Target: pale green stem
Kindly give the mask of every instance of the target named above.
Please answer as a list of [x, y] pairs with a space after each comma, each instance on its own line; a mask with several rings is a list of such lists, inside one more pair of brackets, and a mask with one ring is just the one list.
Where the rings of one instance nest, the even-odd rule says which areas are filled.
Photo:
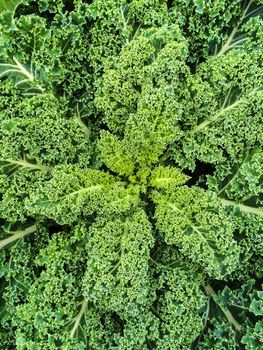
[[[158, 177], [154, 178], [154, 181], [159, 184], [166, 184], [175, 183], [175, 185], [180, 185], [184, 181], [179, 181], [175, 178], [167, 177]], [[186, 180], [184, 182], [185, 182], [189, 179], [191, 178], [186, 176], [185, 177]]]
[[9, 232], [12, 234], [12, 235], [8, 237], [7, 238], [0, 241], [0, 249], [1, 249], [13, 242], [31, 233], [35, 232], [37, 228], [36, 225], [33, 225], [22, 231]]
[[170, 202], [168, 202], [167, 205], [169, 207], [175, 211], [178, 212], [182, 212], [182, 210], [180, 209], [174, 204]]
[[240, 172], [244, 163], [245, 163], [248, 158], [249, 153], [247, 153], [244, 159], [238, 169], [234, 175], [228, 182], [218, 193], [218, 195], [224, 192], [229, 185], [236, 179]]
[[263, 210], [258, 208], [252, 207], [242, 204], [237, 203], [234, 201], [225, 199], [221, 199], [223, 205], [228, 206], [233, 206], [237, 207], [243, 212], [252, 214], [260, 216], [263, 216]]
[[[18, 68], [20, 73], [24, 75], [27, 79], [28, 80], [31, 82], [33, 82], [35, 79], [34, 75], [30, 73], [30, 72], [26, 70], [24, 66], [14, 57], [13, 58], [14, 62], [16, 63], [16, 67]], [[40, 85], [36, 85], [36, 88], [40, 90], [43, 94], [44, 90]]]
[[13, 59], [20, 71], [23, 75], [27, 77], [28, 80], [32, 82], [33, 80], [34, 82], [34, 76], [24, 68], [24, 67], [14, 56]]
[[200, 124], [198, 125], [194, 128], [193, 129], [191, 133], [194, 134], [198, 133], [199, 132], [203, 129], [207, 127], [209, 125], [214, 122], [221, 116], [235, 108], [241, 103], [244, 101], [241, 99], [238, 100], [233, 103], [233, 104], [221, 109], [210, 119], [208, 119], [204, 121]]
[[219, 56], [223, 55], [229, 50], [230, 46], [231, 43], [233, 39], [236, 34], [238, 29], [236, 28], [234, 28], [231, 33], [226, 42], [222, 47], [218, 53], [217, 55]]
[[78, 124], [82, 127], [84, 132], [87, 136], [89, 138], [91, 134], [91, 131], [90, 130], [85, 124], [82, 120], [80, 113], [78, 104], [77, 103], [76, 112], [77, 110], [76, 116], [76, 120]]
[[[220, 308], [222, 312], [223, 312], [229, 323], [234, 326], [235, 329], [240, 332], [242, 328], [241, 324], [239, 324], [237, 320], [233, 317], [232, 313], [230, 312], [228, 308], [224, 308], [218, 304], [217, 304]], [[216, 293], [211, 286], [212, 285], [206, 284], [208, 285], [204, 285], [205, 292], [206, 292], [208, 296], [212, 297], [214, 299], [217, 295]]]
[[[126, 21], [124, 14], [123, 8], [121, 8], [120, 11], [123, 23], [123, 28], [125, 32], [127, 29], [128, 21]], [[129, 43], [129, 41], [127, 37], [126, 39], [126, 43]]]
[[195, 231], [203, 240], [207, 240], [206, 239], [203, 234], [199, 231], [198, 227], [194, 226], [196, 225], [191, 225], [191, 226], [194, 232]]
[[[217, 55], [219, 56], [224, 55], [227, 51], [236, 46], [236, 43], [232, 44], [231, 44], [239, 28], [239, 25], [233, 29], [225, 44], [224, 44], [220, 50]], [[254, 1], [255, 0], [251, 0], [248, 4], [244, 11], [243, 15], [241, 18], [239, 23], [243, 23], [242, 22], [246, 16], [247, 13], [251, 5]], [[242, 40], [245, 41], [245, 39]]]
[[70, 337], [72, 338], [74, 337], [77, 330], [84, 315], [88, 306], [88, 301], [84, 300], [82, 304], [81, 308], [78, 314], [75, 319], [74, 325], [70, 333]]
[[[54, 200], [54, 201], [60, 201], [64, 199], [65, 198], [70, 197], [81, 194], [81, 193], [90, 192], [98, 190], [100, 190], [105, 186], [101, 185], [96, 185], [85, 188], [81, 188], [81, 189], [70, 193], [62, 196]], [[43, 203], [41, 204], [52, 202], [53, 200], [45, 200], [40, 202]]]
[[19, 166], [23, 168], [26, 168], [34, 170], [39, 170], [50, 171], [51, 169], [50, 167], [39, 165], [34, 164], [29, 162], [25, 160], [21, 160], [5, 159], [0, 159], [0, 161], [8, 162], [8, 163]]

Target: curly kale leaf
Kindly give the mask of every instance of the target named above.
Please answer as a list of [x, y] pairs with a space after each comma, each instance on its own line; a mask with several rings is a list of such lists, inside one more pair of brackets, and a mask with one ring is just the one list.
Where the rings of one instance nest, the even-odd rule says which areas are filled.
[[220, 349], [224, 346], [228, 346], [232, 349], [239, 347], [246, 349], [260, 349], [262, 342], [261, 322], [260, 318], [262, 315], [262, 291], [257, 288], [255, 280], [250, 279], [238, 289], [232, 288], [227, 286], [222, 290], [216, 293], [209, 284], [204, 287], [208, 295], [213, 301], [207, 309], [207, 318], [206, 323], [211, 326], [203, 333], [203, 339], [199, 338], [197, 344], [197, 349], [207, 349], [212, 346], [216, 349]]
[[22, 15], [15, 19], [16, 28], [12, 30], [3, 26], [2, 30], [3, 34], [0, 40], [1, 53], [0, 58], [1, 61], [0, 66], [2, 76], [10, 74], [15, 80], [16, 86], [22, 90], [24, 94], [28, 97], [37, 93], [53, 93], [57, 96], [66, 96], [71, 101], [87, 102], [91, 100], [92, 92], [92, 83], [91, 70], [87, 56], [89, 49], [89, 35], [84, 32], [83, 28], [86, 23], [86, 17], [81, 11], [71, 12], [72, 13], [57, 14], [51, 24], [48, 23], [47, 19], [34, 14], [26, 15]]
[[[190, 54], [188, 58], [188, 62], [197, 64], [212, 55], [223, 55], [231, 50], [246, 46], [255, 49], [255, 40], [251, 46], [251, 38], [253, 34], [249, 32], [249, 27], [255, 32], [257, 26], [260, 33], [260, 25], [263, 11], [262, 2], [259, 0], [247, 0], [243, 1], [237, 0], [217, 0], [213, 1], [195, 0], [179, 0], [171, 2], [170, 14], [172, 22], [178, 22], [184, 33], [187, 37], [189, 41]], [[258, 36], [257, 47], [260, 51], [260, 36]]]
[[[230, 212], [240, 245], [241, 249], [241, 264], [239, 269], [242, 275], [246, 270], [253, 259], [258, 260], [259, 264], [262, 264], [263, 247], [262, 242], [263, 218], [263, 201], [262, 192], [263, 194], [262, 177], [263, 154], [260, 147], [247, 152], [240, 157], [232, 161], [225, 162], [224, 165], [218, 166], [213, 176], [208, 176], [207, 183], [209, 188], [217, 193], [226, 209]], [[251, 264], [256, 267], [255, 263]]]
[[142, 312], [145, 307], [149, 306], [149, 302], [151, 293], [151, 288], [148, 269], [149, 269], [149, 254], [154, 242], [150, 224], [145, 213], [141, 210], [137, 210], [133, 214], [122, 217], [110, 219], [99, 218], [95, 224], [91, 226], [90, 233], [90, 239], [87, 246], [87, 250], [89, 253], [87, 264], [87, 269], [84, 281], [84, 294], [87, 300], [91, 301], [100, 308], [107, 310], [116, 312], [124, 317], [130, 316], [134, 317]]
[[[165, 25], [157, 29], [151, 29], [145, 30], [137, 38], [123, 46], [122, 50], [118, 56], [110, 60], [106, 66], [104, 77], [100, 87], [97, 89], [95, 102], [97, 107], [104, 112], [104, 120], [112, 131], [123, 131], [125, 124], [129, 118], [130, 114], [135, 114], [139, 108], [139, 114], [147, 114], [147, 109], [151, 109], [147, 118], [158, 118], [158, 115], [163, 112], [169, 118], [168, 107], [179, 110], [176, 114], [180, 114], [180, 106], [178, 106], [178, 99], [174, 101], [174, 97], [177, 92], [180, 93], [183, 83], [177, 76], [184, 77], [188, 72], [188, 67], [183, 63], [187, 55], [187, 44], [179, 29], [176, 25], [171, 26]], [[140, 119], [140, 115], [136, 118], [136, 119]]]
[[157, 227], [164, 235], [166, 244], [175, 244], [184, 256], [197, 263], [211, 276], [215, 278], [222, 278], [237, 268], [239, 257], [239, 248], [233, 236], [233, 225], [226, 214], [223, 206], [220, 202], [213, 194], [196, 187], [188, 188], [184, 186], [173, 191], [165, 193], [154, 192], [152, 196], [156, 206], [155, 216], [157, 223]]
[[114, 213], [121, 213], [129, 210], [133, 206], [137, 206], [140, 201], [137, 187], [126, 187], [125, 182], [118, 181], [111, 175], [98, 170], [90, 169], [80, 169], [75, 166], [56, 166], [51, 173], [51, 179], [42, 183], [36, 191], [32, 193], [26, 204], [28, 211], [33, 215], [39, 215], [53, 219], [61, 224], [68, 224], [77, 221], [82, 215], [87, 216], [91, 215], [95, 213], [107, 215]]
[[184, 135], [180, 142], [180, 148], [176, 142], [173, 148], [173, 158], [183, 167], [194, 169], [197, 160], [208, 163], [218, 164], [229, 158], [233, 159], [249, 149], [262, 145], [262, 128], [257, 127], [262, 124], [262, 62], [242, 51], [233, 51], [225, 56], [211, 57], [205, 62], [199, 65], [197, 72], [190, 77], [187, 84], [191, 97], [186, 103], [188, 108], [184, 108], [183, 123]]
[[234, 161], [225, 163], [224, 166], [218, 166], [214, 176], [208, 176], [208, 184], [211, 189], [217, 192], [221, 199], [223, 204], [227, 206], [237, 207], [242, 214], [253, 214], [259, 217], [259, 222], [261, 217], [263, 217], [263, 195], [262, 197], [263, 190], [262, 175], [263, 157], [263, 153], [260, 148], [256, 148], [256, 149], [246, 152], [242, 157], [238, 158]]
[[[14, 334], [17, 330], [17, 326], [16, 322], [17, 318], [17, 312], [16, 307], [24, 303], [27, 297], [30, 288], [32, 284], [39, 276], [39, 270], [34, 261], [36, 255], [38, 255], [41, 248], [45, 247], [49, 239], [48, 231], [43, 222], [38, 222], [37, 224], [30, 227], [17, 227], [17, 230], [23, 230], [14, 232], [9, 236], [0, 241], [0, 248], [3, 248], [2, 242], [5, 244], [6, 249], [0, 249], [0, 259], [1, 265], [0, 270], [1, 286], [0, 309], [0, 331], [1, 346], [6, 349], [11, 349], [14, 345]], [[13, 241], [14, 243], [10, 245]]]
[[14, 16], [17, 8], [20, 4], [24, 2], [24, 0], [0, 0], [0, 17], [3, 22], [10, 26], [14, 25], [13, 20], [14, 22]]
[[[87, 308], [86, 301], [81, 305], [83, 298], [81, 295], [81, 285], [82, 275], [78, 272], [85, 266], [86, 256], [83, 246], [83, 242], [85, 243], [87, 232], [83, 226], [76, 226], [70, 233], [60, 232], [54, 235], [45, 248], [41, 249], [39, 253], [35, 258], [35, 265], [42, 268], [40, 276], [31, 284], [25, 303], [17, 306], [16, 312], [17, 316], [15, 322], [18, 330], [16, 341], [18, 349], [38, 347], [42, 349], [45, 345], [49, 350], [60, 346], [66, 348], [73, 348], [74, 343], [79, 349], [83, 349], [86, 341], [80, 329], [85, 322], [82, 318], [84, 312], [83, 308]], [[73, 250], [75, 258], [71, 259]]]
[[[4, 219], [11, 223], [22, 222], [26, 222], [30, 215], [26, 207], [26, 202], [31, 195], [37, 190], [42, 183], [50, 179], [50, 175], [49, 171], [34, 171], [28, 171], [28, 168], [20, 168], [16, 170], [16, 171], [11, 178], [6, 175], [0, 175], [0, 179], [2, 187], [1, 189], [0, 206], [0, 211], [1, 219]], [[32, 165], [31, 163], [28, 164]]]
[[159, 166], [155, 168], [154, 168], [151, 174], [149, 182], [149, 186], [156, 188], [159, 190], [164, 189], [174, 189], [174, 187], [177, 187], [186, 183], [190, 178], [190, 177], [182, 173], [179, 169], [173, 167], [169, 167]]
[[[69, 164], [71, 163], [78, 164], [82, 167], [86, 167], [90, 164], [94, 148], [94, 142], [88, 138], [85, 132], [86, 129], [77, 123], [76, 118], [48, 117], [46, 111], [42, 111], [42, 115], [31, 118], [13, 118], [2, 122], [1, 127], [1, 135], [0, 144], [1, 148], [0, 155], [0, 161], [12, 165], [23, 166], [24, 159], [31, 163], [36, 164], [41, 169], [42, 166], [51, 167], [57, 164]], [[58, 108], [55, 108], [48, 113], [56, 113]]]
[[167, 23], [169, 16], [166, 2], [162, 0], [145, 0], [147, 1], [135, 0], [130, 1], [124, 0], [95, 0], [87, 9], [87, 13], [93, 24], [90, 31], [91, 37], [90, 58], [96, 74], [100, 80], [104, 64], [106, 59], [115, 55], [119, 54], [124, 44], [127, 43], [137, 37], [143, 29], [160, 27], [163, 24]]
[[189, 348], [203, 328], [202, 312], [202, 308], [205, 303], [206, 298], [200, 289], [200, 285], [204, 277], [197, 269], [189, 265], [187, 269], [185, 267], [185, 261], [173, 251], [172, 255], [173, 265], [167, 264], [167, 258], [164, 253], [163, 256], [159, 256], [158, 263], [156, 269], [159, 273], [157, 292], [159, 296], [153, 307], [155, 311], [160, 319], [160, 335], [156, 345], [156, 349], [170, 349], [175, 350], [181, 348]]

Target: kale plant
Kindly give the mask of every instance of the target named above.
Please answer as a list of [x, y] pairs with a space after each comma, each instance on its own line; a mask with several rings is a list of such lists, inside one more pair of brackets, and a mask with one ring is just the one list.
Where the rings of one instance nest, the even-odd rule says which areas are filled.
[[89, 1], [39, 0], [0, 0], [0, 312], [0, 350], [224, 350], [261, 350], [263, 342], [263, 292], [262, 288], [263, 216], [263, 0], [97, 0]]

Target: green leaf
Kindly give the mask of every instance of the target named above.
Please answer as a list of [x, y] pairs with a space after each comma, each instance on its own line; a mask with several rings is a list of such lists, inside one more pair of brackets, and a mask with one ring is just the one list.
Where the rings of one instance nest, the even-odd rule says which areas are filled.
[[188, 181], [190, 177], [182, 173], [179, 169], [172, 167], [166, 167], [161, 166], [154, 168], [154, 169], [151, 174], [149, 181], [149, 185], [158, 189], [173, 189], [173, 188], [183, 184]]
[[20, 4], [24, 2], [24, 0], [0, 0], [0, 15], [3, 21], [3, 17], [4, 19], [5, 24], [11, 26], [12, 24], [14, 15], [17, 8]]
[[263, 314], [263, 302], [262, 300], [258, 301], [257, 300], [253, 300], [251, 304], [250, 303], [250, 308], [251, 312], [252, 312], [257, 316], [262, 316]]
[[226, 54], [229, 50], [234, 49], [238, 49], [247, 41], [248, 37], [242, 30], [242, 26], [253, 17], [259, 16], [259, 17], [263, 18], [263, 5], [259, 3], [258, 5], [255, 0], [249, 0], [244, 2], [245, 5], [242, 10], [242, 15], [237, 24], [232, 30], [227, 39], [220, 49], [217, 53], [218, 56]]
[[203, 0], [194, 0], [194, 3], [196, 7], [195, 10], [198, 14], [203, 14], [204, 10], [204, 4]]
[[210, 193], [196, 187], [188, 188], [184, 186], [173, 191], [174, 192], [161, 194], [156, 192], [152, 194], [153, 199], [156, 204], [156, 208], [155, 217], [157, 221], [157, 227], [163, 235], [167, 244], [173, 244], [178, 247], [182, 254], [194, 262], [198, 263], [209, 275], [215, 278], [221, 278], [230, 273], [237, 268], [239, 257], [239, 249], [233, 237], [233, 225], [229, 220], [220, 201]]
[[12, 11], [14, 13], [18, 5], [24, 1], [22, 0], [0, 0], [0, 10], [1, 12], [6, 11]]
[[124, 317], [133, 317], [137, 316], [147, 307], [152, 296], [148, 262], [150, 257], [150, 248], [152, 248], [154, 240], [152, 234], [151, 226], [144, 211], [138, 208], [134, 213], [128, 214], [111, 219], [99, 217], [97, 221], [91, 226], [90, 231], [91, 238], [87, 246], [87, 250], [89, 254], [84, 284], [84, 294], [86, 299], [96, 304], [101, 308], [123, 314]]
[[111, 134], [107, 132], [102, 132], [99, 145], [101, 152], [102, 159], [108, 168], [120, 175], [131, 175], [134, 170], [134, 165], [132, 160], [130, 156], [123, 148], [123, 144], [116, 136]]
[[140, 203], [137, 186], [126, 188], [125, 183], [116, 181], [112, 175], [98, 170], [90, 169], [80, 169], [75, 166], [59, 166], [54, 168], [51, 174], [51, 180], [43, 183], [36, 193], [32, 193], [31, 197], [27, 202], [27, 207], [30, 213], [34, 215], [41, 215], [53, 219], [62, 224], [68, 224], [77, 221], [83, 215], [88, 216], [97, 213], [106, 215], [128, 211], [132, 206], [136, 206]]
[[14, 57], [13, 58], [14, 64], [4, 63], [0, 63], [0, 78], [7, 76], [15, 80], [15, 86], [23, 90], [24, 95], [29, 96], [40, 93], [44, 93], [45, 89], [39, 84], [35, 81], [38, 79], [37, 75], [42, 74], [37, 72], [37, 71], [33, 69], [33, 63], [31, 62], [30, 68], [26, 67], [21, 63]]

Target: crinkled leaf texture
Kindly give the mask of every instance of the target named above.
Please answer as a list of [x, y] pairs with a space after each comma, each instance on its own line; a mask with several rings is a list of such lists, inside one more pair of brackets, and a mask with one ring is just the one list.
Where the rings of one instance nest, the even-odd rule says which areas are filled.
[[82, 215], [89, 216], [95, 213], [103, 215], [118, 214], [129, 210], [133, 206], [137, 206], [140, 200], [137, 187], [126, 188], [125, 183], [121, 181], [117, 181], [112, 175], [98, 170], [90, 169], [80, 169], [75, 166], [62, 166], [54, 168], [51, 174], [52, 178], [36, 191], [29, 199], [27, 203], [28, 212], [34, 215], [39, 215], [53, 219], [60, 224], [68, 224], [76, 222]]
[[96, 223], [91, 226], [90, 240], [87, 246], [87, 250], [89, 254], [87, 269], [84, 281], [84, 294], [87, 300], [94, 302], [98, 307], [110, 311], [114, 311], [122, 314], [126, 317], [134, 317], [143, 312], [145, 308], [149, 307], [150, 300], [149, 296], [152, 292], [149, 270], [150, 249], [154, 246], [154, 239], [152, 233], [151, 226], [143, 210], [138, 209], [129, 215], [113, 219], [98, 219]]
[[0, 350], [19, 350], [261, 350], [263, 341], [262, 305], [263, 227], [263, 93], [262, 78], [263, 68], [262, 0], [78, 0], [0, 1]]
[[179, 248], [183, 255], [201, 265], [204, 270], [210, 275], [219, 279], [236, 269], [239, 261], [239, 248], [233, 237], [233, 226], [228, 223], [228, 218], [224, 211], [223, 205], [210, 193], [198, 188], [193, 188], [182, 187], [169, 193], [162, 193], [154, 192], [153, 199], [156, 204], [156, 209], [155, 216], [158, 228], [164, 235], [165, 242], [168, 244], [174, 244]]

